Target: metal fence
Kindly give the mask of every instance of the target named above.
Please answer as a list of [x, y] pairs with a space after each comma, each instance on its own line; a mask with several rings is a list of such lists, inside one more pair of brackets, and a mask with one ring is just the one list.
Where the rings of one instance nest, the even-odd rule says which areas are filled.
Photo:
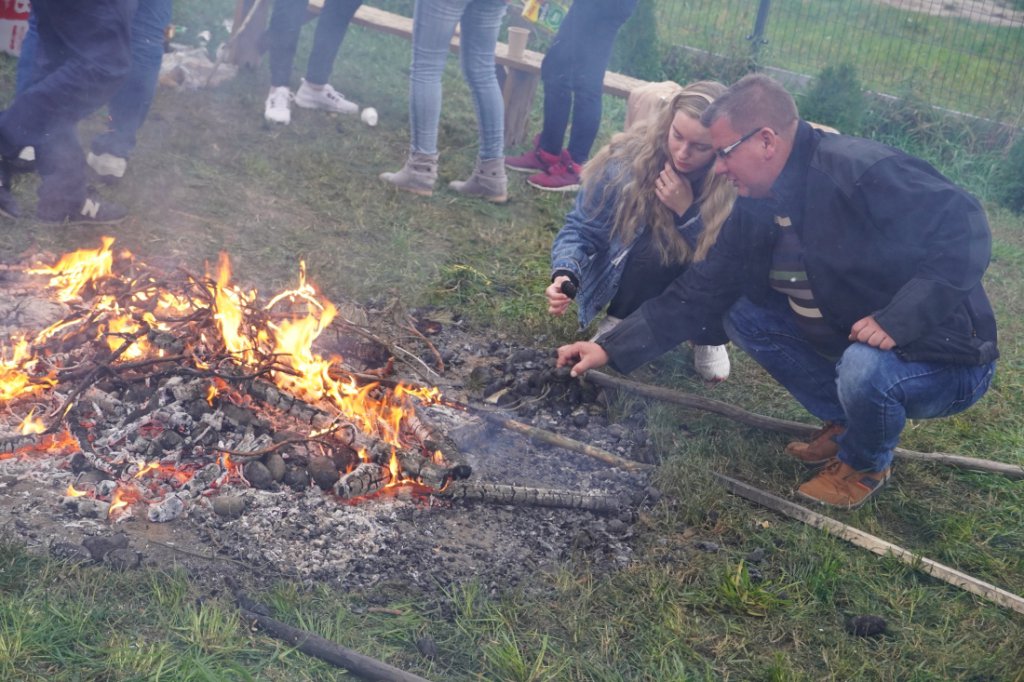
[[852, 64], [864, 88], [877, 93], [901, 97], [912, 96], [936, 107], [987, 118], [1018, 127], [1024, 124], [1024, 11], [1013, 9], [1009, 0], [770, 0], [654, 0], [660, 43], [719, 58], [755, 61], [758, 65], [792, 72], [797, 81], [818, 75], [825, 67]]

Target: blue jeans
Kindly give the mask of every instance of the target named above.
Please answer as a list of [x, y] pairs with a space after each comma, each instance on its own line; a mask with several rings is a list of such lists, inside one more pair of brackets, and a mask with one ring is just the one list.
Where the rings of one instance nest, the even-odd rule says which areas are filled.
[[[326, 0], [317, 20], [313, 44], [307, 65], [306, 80], [312, 84], [323, 85], [328, 82], [339, 50], [352, 18], [364, 0]], [[290, 87], [293, 65], [302, 26], [307, 16], [308, 0], [275, 0], [269, 24], [270, 44], [269, 55], [271, 87]]]
[[442, 77], [456, 23], [461, 23], [461, 63], [463, 75], [472, 93], [479, 127], [479, 158], [484, 160], [504, 157], [504, 109], [502, 95], [495, 72], [495, 49], [499, 30], [506, 8], [505, 0], [417, 0], [414, 8], [413, 53], [410, 80], [410, 110], [411, 148], [414, 153], [436, 154], [442, 95]]
[[906, 420], [944, 417], [964, 411], [984, 395], [994, 375], [995, 362], [978, 366], [904, 361], [894, 351], [885, 351], [860, 343], [850, 344], [837, 363], [819, 355], [801, 335], [785, 300], [778, 296], [766, 307], [759, 307], [743, 297], [726, 314], [725, 327], [729, 337], [793, 395], [810, 413], [822, 420], [844, 424], [847, 430], [838, 440], [840, 447], [839, 458], [856, 470], [882, 471], [890, 465]]
[[130, 70], [130, 26], [135, 7], [135, 0], [36, 0], [31, 8], [36, 20], [38, 40], [33, 66], [32, 83], [16, 96], [8, 109], [0, 117], [0, 154], [14, 157], [24, 146], [35, 146], [36, 168], [42, 179], [38, 190], [39, 210], [55, 215], [80, 209], [86, 197], [85, 157], [77, 136], [76, 123], [104, 104], [116, 91]]
[[[93, 138], [91, 148], [96, 154], [108, 153], [127, 158], [135, 146], [137, 132], [145, 120], [155, 94], [163, 53], [164, 31], [172, 18], [172, 0], [139, 0], [131, 25], [131, 66], [128, 76], [107, 104], [110, 117], [109, 130]], [[32, 12], [17, 66], [16, 92], [20, 93], [36, 81], [36, 54], [39, 36], [36, 15]]]
[[567, 149], [574, 162], [581, 164], [587, 160], [599, 129], [602, 112], [603, 81], [618, 31], [633, 13], [638, 0], [577, 0], [571, 6], [542, 62], [541, 74], [544, 87], [544, 119], [539, 145], [545, 152], [560, 155], [571, 113], [572, 125]]

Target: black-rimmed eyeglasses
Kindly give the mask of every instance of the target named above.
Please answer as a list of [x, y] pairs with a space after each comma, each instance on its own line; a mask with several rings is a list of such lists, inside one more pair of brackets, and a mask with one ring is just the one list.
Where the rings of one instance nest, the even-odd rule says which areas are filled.
[[749, 132], [741, 137], [735, 142], [721, 149], [714, 151], [718, 159], [724, 160], [736, 149], [744, 142], [752, 137], [762, 130], [765, 126], [761, 126]]

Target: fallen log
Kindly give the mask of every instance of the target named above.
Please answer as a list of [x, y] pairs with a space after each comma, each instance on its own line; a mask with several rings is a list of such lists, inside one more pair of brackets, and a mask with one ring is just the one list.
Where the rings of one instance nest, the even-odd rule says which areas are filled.
[[[816, 431], [817, 427], [797, 422], [760, 415], [718, 400], [697, 396], [666, 388], [644, 384], [608, 375], [591, 369], [583, 378], [603, 387], [625, 390], [638, 395], [720, 415], [748, 425], [806, 438]], [[1012, 479], [1024, 479], [1024, 467], [1017, 465], [990, 460], [945, 453], [925, 453], [895, 447], [894, 456], [903, 459], [937, 463], [967, 470], [989, 473], [997, 473]]]
[[454, 482], [432, 496], [439, 498], [464, 501], [476, 501], [502, 505], [547, 507], [584, 510], [599, 513], [616, 513], [628, 507], [628, 503], [617, 496], [565, 490], [537, 488], [506, 484], [484, 483]]
[[952, 568], [939, 563], [846, 524], [732, 478], [716, 472], [714, 476], [728, 490], [732, 493], [824, 531], [881, 556], [891, 555], [903, 562], [949, 584], [982, 597], [997, 604], [1024, 614], [1024, 598]]
[[226, 581], [234, 596], [244, 619], [248, 622], [256, 625], [272, 636], [288, 643], [304, 653], [345, 669], [359, 677], [370, 680], [385, 680], [397, 682], [430, 682], [425, 678], [396, 668], [376, 659], [369, 657], [312, 633], [289, 625], [271, 617], [268, 608], [249, 599], [232, 578], [228, 577]]

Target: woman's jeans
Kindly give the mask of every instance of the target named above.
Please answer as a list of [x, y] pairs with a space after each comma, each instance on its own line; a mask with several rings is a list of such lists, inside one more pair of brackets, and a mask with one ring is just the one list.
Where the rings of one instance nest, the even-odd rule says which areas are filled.
[[506, 8], [505, 0], [417, 0], [414, 11], [413, 52], [410, 80], [410, 108], [411, 148], [414, 153], [436, 154], [442, 95], [442, 78], [455, 25], [461, 22], [460, 49], [462, 71], [473, 97], [479, 127], [479, 159], [501, 158], [504, 154], [504, 111], [502, 95], [495, 72], [495, 49], [499, 30]]
[[545, 152], [560, 155], [571, 113], [572, 125], [567, 149], [573, 161], [582, 165], [588, 158], [601, 123], [603, 82], [618, 31], [634, 11], [638, 0], [577, 0], [571, 6], [542, 62], [541, 74], [544, 85], [544, 120], [539, 145]]
[[[97, 154], [107, 153], [126, 158], [135, 147], [137, 130], [142, 126], [154, 97], [164, 50], [164, 32], [172, 17], [172, 0], [139, 0], [131, 25], [131, 66], [128, 76], [107, 104], [110, 117], [109, 130], [95, 137], [90, 148]], [[38, 77], [34, 75], [37, 47], [39, 39], [36, 16], [32, 13], [22, 46], [16, 73], [16, 92], [20, 93], [29, 87]]]
[[903, 361], [894, 351], [884, 351], [862, 343], [851, 343], [837, 363], [819, 355], [801, 335], [785, 300], [779, 297], [766, 307], [759, 307], [743, 297], [726, 314], [725, 328], [730, 338], [782, 385], [816, 418], [846, 425], [846, 431], [838, 440], [840, 447], [839, 458], [854, 469], [865, 471], [882, 471], [891, 465], [893, 453], [907, 419], [923, 419], [949, 416], [966, 410], [984, 395], [994, 375], [995, 363], [972, 365]]
[[[305, 77], [308, 82], [322, 86], [328, 82], [339, 50], [352, 18], [364, 0], [326, 0], [318, 17]], [[290, 87], [293, 65], [301, 30], [307, 15], [308, 0], [275, 0], [269, 24], [270, 45], [269, 55], [271, 87]]]

